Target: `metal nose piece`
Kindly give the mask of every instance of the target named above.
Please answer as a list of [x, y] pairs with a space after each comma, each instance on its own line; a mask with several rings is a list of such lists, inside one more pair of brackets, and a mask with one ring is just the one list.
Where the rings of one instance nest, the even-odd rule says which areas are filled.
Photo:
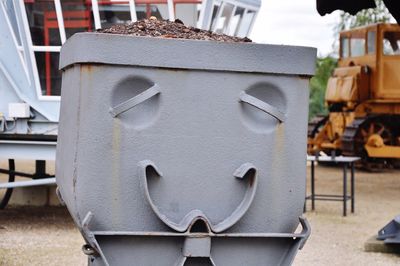
[[220, 222], [214, 225], [209, 218], [199, 209], [194, 209], [189, 212], [179, 221], [170, 217], [161, 211], [159, 207], [154, 203], [151, 197], [148, 185], [148, 178], [161, 178], [163, 175], [155, 164], [149, 160], [142, 160], [138, 165], [139, 175], [144, 188], [145, 196], [152, 209], [159, 219], [163, 221], [168, 226], [174, 230], [180, 232], [185, 232], [191, 229], [196, 222], [196, 221], [201, 220], [205, 223], [208, 228], [208, 232], [212, 231], [216, 233], [222, 232], [235, 224], [248, 210], [254, 198], [257, 186], [257, 171], [254, 165], [247, 163], [241, 165], [233, 174], [233, 176], [242, 180], [247, 181], [247, 188], [244, 196], [242, 200], [235, 210], [228, 216]]
[[207, 219], [206, 219], [202, 217], [196, 217], [191, 223], [188, 231], [191, 233], [210, 233], [211, 231], [210, 225]]

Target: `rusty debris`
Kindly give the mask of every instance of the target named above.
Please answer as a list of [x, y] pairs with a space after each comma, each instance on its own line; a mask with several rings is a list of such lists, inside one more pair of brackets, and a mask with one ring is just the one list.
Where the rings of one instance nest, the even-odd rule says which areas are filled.
[[186, 27], [181, 20], [177, 19], [173, 22], [166, 20], [158, 20], [154, 17], [150, 17], [150, 18], [127, 24], [118, 24], [106, 29], [96, 30], [100, 33], [119, 34], [150, 37], [169, 38], [189, 39], [196, 40], [204, 40], [226, 42], [252, 42], [248, 37], [242, 38], [230, 36], [227, 35], [214, 33], [210, 31], [203, 30], [193, 27]]

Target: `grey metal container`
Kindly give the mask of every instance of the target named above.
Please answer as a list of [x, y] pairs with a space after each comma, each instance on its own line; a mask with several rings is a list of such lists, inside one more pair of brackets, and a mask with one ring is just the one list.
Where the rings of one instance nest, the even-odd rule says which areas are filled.
[[[90, 265], [289, 265], [309, 234], [307, 222], [301, 218], [305, 195], [306, 171], [306, 136], [309, 78], [314, 72], [316, 50], [312, 48], [265, 45], [246, 43], [225, 43], [174, 39], [165, 39], [91, 33], [75, 34], [62, 48], [60, 67], [63, 71], [61, 112], [56, 165], [56, 175], [60, 194], [86, 241]], [[304, 231], [295, 235], [300, 220]]]

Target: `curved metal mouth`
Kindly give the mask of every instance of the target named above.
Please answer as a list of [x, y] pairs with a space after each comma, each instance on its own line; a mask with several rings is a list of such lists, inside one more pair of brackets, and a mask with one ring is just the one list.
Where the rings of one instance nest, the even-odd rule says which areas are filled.
[[[200, 219], [204, 221], [210, 231], [217, 233], [221, 232], [229, 228], [239, 221], [248, 210], [255, 196], [257, 185], [257, 171], [254, 165], [250, 163], [245, 163], [235, 170], [233, 174], [234, 177], [248, 182], [246, 191], [242, 200], [232, 213], [220, 222], [215, 224], [211, 221], [203, 211], [198, 209], [194, 209], [189, 212], [179, 221], [175, 220], [163, 213], [160, 209], [154, 202], [151, 197], [148, 185], [148, 179], [155, 177], [161, 178], [163, 175], [154, 162], [147, 160], [142, 160], [138, 165], [139, 175], [144, 186], [144, 191], [146, 198], [152, 209], [159, 219], [163, 221], [165, 224], [174, 230], [180, 232], [185, 232], [189, 230], [194, 223]], [[152, 175], [147, 174], [152, 171]]]

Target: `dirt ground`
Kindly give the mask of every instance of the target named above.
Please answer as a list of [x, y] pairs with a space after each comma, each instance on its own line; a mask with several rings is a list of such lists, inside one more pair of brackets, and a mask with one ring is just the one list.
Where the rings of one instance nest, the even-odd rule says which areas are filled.
[[[400, 212], [400, 171], [389, 170], [383, 173], [368, 173], [356, 171], [356, 198], [355, 213], [342, 218], [342, 202], [336, 202], [316, 201], [316, 210], [305, 214], [312, 227], [312, 233], [303, 250], [299, 251], [298, 255], [295, 260], [294, 265], [396, 265], [400, 265], [400, 255], [364, 252], [363, 248], [365, 241]], [[60, 207], [10, 207], [0, 212], [0, 265], [86, 265], [86, 258], [81, 251], [83, 240], [65, 209]], [[316, 193], [341, 193], [342, 186], [341, 179], [341, 169], [337, 168], [318, 166], [316, 170]]]
[[[312, 233], [304, 248], [297, 255], [294, 265], [376, 265], [400, 265], [400, 255], [364, 252], [364, 245], [367, 239], [379, 231], [387, 223], [400, 213], [400, 170], [388, 170], [383, 173], [368, 173], [356, 170], [355, 213], [342, 217], [342, 202], [336, 202], [316, 201], [316, 210], [305, 214], [311, 225]], [[323, 194], [342, 194], [342, 173], [340, 168], [320, 166], [316, 168], [316, 193]], [[310, 202], [306, 206], [311, 209]]]

